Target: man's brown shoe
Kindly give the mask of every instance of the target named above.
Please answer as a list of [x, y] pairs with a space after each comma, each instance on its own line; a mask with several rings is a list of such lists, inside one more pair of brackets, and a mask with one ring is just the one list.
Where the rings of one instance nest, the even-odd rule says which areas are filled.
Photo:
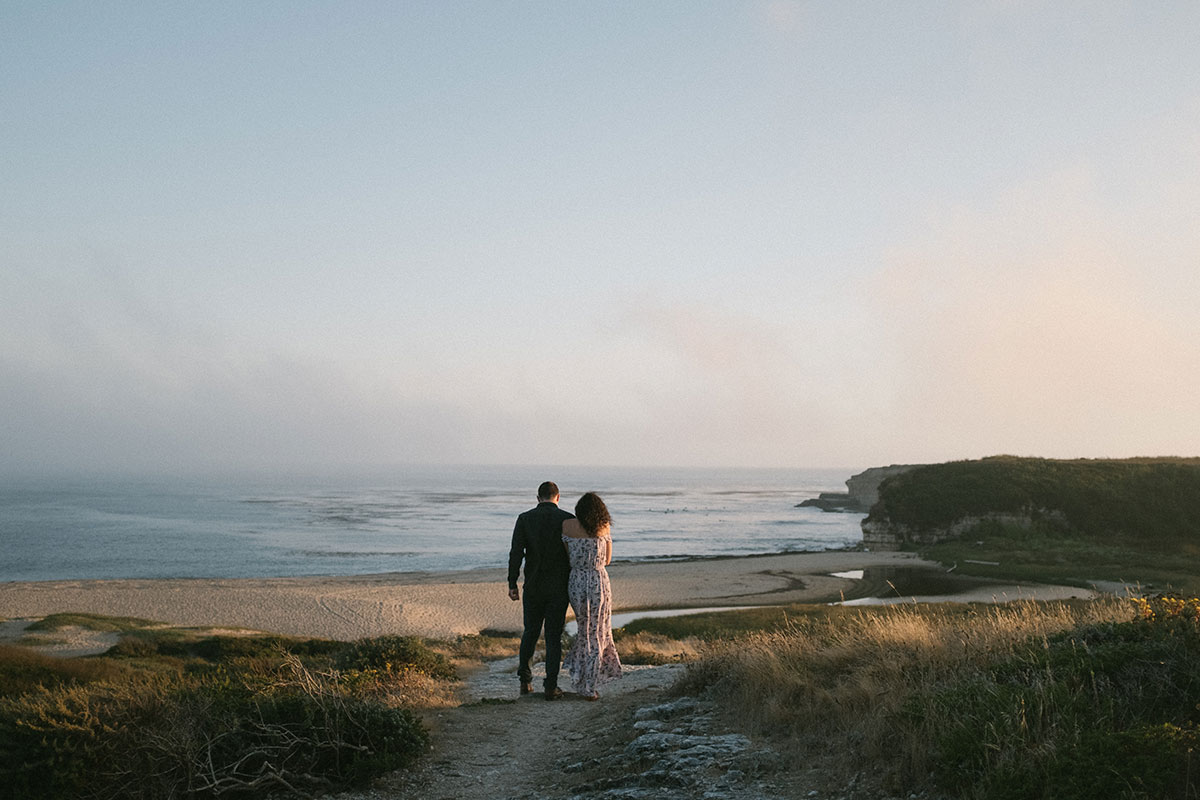
[[545, 700], [556, 700], [562, 697], [563, 693], [561, 689], [556, 687], [554, 688], [547, 688], [545, 691]]
[[522, 682], [520, 686], [520, 694], [523, 695], [529, 694], [533, 692], [533, 688], [532, 683], [526, 682]]

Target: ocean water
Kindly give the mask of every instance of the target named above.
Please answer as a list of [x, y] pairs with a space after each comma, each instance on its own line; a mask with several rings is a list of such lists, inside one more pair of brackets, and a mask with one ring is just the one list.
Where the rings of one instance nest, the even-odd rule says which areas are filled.
[[829, 514], [795, 505], [824, 491], [845, 491], [844, 481], [854, 470], [663, 469], [484, 467], [421, 467], [318, 475], [266, 474], [194, 478], [50, 478], [7, 480], [0, 487], [0, 581], [191, 577], [271, 577], [455, 570], [505, 566], [515, 515], [535, 505], [536, 486], [544, 479], [556, 480], [562, 492], [562, 506], [569, 510], [584, 491], [598, 491], [614, 516], [614, 558], [634, 560], [825, 550], [859, 543], [861, 514]]

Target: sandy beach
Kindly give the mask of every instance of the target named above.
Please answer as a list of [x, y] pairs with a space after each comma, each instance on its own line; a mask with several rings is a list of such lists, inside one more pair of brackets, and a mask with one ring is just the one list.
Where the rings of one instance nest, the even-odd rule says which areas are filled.
[[[504, 568], [458, 572], [385, 574], [364, 576], [261, 579], [211, 579], [15, 582], [0, 584], [0, 617], [11, 619], [39, 618], [60, 611], [139, 617], [173, 625], [246, 628], [297, 636], [349, 639], [387, 634], [407, 634], [438, 637], [477, 633], [485, 629], [516, 631], [521, 629], [521, 605], [507, 598]], [[615, 563], [609, 567], [616, 610], [746, 606], [835, 600], [843, 593], [850, 597], [862, 582], [831, 573], [879, 567], [933, 567], [909, 553], [821, 552], [664, 562]], [[1045, 599], [1089, 592], [1038, 586], [1021, 594]]]

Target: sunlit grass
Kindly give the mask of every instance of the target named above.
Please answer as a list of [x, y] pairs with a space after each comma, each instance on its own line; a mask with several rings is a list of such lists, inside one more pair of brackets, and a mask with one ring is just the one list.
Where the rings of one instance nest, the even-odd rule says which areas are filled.
[[691, 661], [699, 657], [702, 645], [698, 638], [692, 637], [679, 638], [648, 632], [627, 633], [625, 630], [619, 629], [614, 632], [614, 639], [623, 664], [656, 665]]
[[[1191, 789], [1184, 772], [1200, 718], [1200, 673], [1193, 668], [1200, 651], [1200, 598], [1170, 598], [1134, 601], [1110, 598], [1093, 601], [991, 605], [912, 605], [853, 609], [851, 614], [793, 614], [785, 627], [728, 638], [710, 637], [676, 689], [685, 693], [707, 693], [733, 712], [740, 726], [774, 739], [799, 760], [827, 752], [847, 767], [847, 781], [865, 762], [896, 791], [918, 789], [934, 776], [957, 796], [986, 798], [1053, 797], [1185, 797]], [[1144, 777], [1139, 771], [1149, 764], [1163, 774]], [[1052, 794], [1039, 794], [1046, 781], [1055, 781]], [[1057, 770], [1071, 779], [1050, 778]]]
[[111, 616], [83, 613], [55, 613], [47, 616], [30, 624], [25, 630], [30, 631], [55, 631], [70, 627], [77, 627], [99, 632], [126, 632], [142, 628], [152, 627], [161, 624], [140, 618]]

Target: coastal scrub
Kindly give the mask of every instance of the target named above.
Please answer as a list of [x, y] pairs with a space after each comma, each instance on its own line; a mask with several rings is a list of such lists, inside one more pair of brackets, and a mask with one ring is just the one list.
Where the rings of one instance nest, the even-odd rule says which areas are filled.
[[677, 689], [686, 693], [705, 693], [722, 701], [749, 730], [780, 739], [799, 756], [832, 755], [850, 771], [870, 762], [893, 790], [919, 791], [930, 779], [957, 797], [1014, 800], [1018, 798], [1194, 797], [1197, 781], [1191, 763], [1200, 725], [1200, 624], [1200, 599], [1169, 597], [1132, 601], [1109, 598], [1090, 602], [1018, 603], [994, 606], [919, 605], [856, 609], [852, 615], [798, 615], [783, 629], [709, 642], [704, 658], [691, 667]]
[[1191, 764], [1200, 739], [1200, 673], [1195, 666], [1200, 658], [1200, 629], [1197, 625], [1200, 598], [1162, 597], [1132, 601], [1138, 618], [1124, 622], [1094, 622], [1026, 645], [978, 673], [916, 695], [904, 709], [915, 729], [933, 735], [936, 747], [935, 773], [943, 785], [971, 797], [1002, 800], [1031, 797], [1077, 798], [1116, 797], [1195, 798], [1200, 778]]
[[1200, 574], [1195, 557], [1200, 551], [1200, 458], [1142, 458], [1118, 460], [1065, 460], [997, 456], [976, 460], [919, 466], [889, 478], [880, 485], [879, 499], [864, 522], [864, 541], [876, 547], [913, 550], [962, 574], [989, 578], [1089, 586], [1099, 583], [1117, 583], [1137, 587], [1137, 592], [1162, 591], [1200, 592]]
[[[428, 747], [428, 733], [418, 717], [399, 698], [411, 673], [430, 681], [431, 664], [442, 677], [453, 674], [441, 657], [415, 642], [404, 653], [389, 644], [347, 643], [268, 636], [197, 637], [182, 631], [132, 631], [104, 657], [56, 660], [19, 647], [0, 647], [0, 784], [19, 797], [60, 798], [260, 797], [276, 791], [295, 796], [362, 785], [375, 777], [411, 764]], [[343, 672], [334, 666], [349, 653], [387, 652], [386, 670], [369, 658], [359, 659], [360, 667]], [[406, 656], [420, 663], [403, 663]]]

